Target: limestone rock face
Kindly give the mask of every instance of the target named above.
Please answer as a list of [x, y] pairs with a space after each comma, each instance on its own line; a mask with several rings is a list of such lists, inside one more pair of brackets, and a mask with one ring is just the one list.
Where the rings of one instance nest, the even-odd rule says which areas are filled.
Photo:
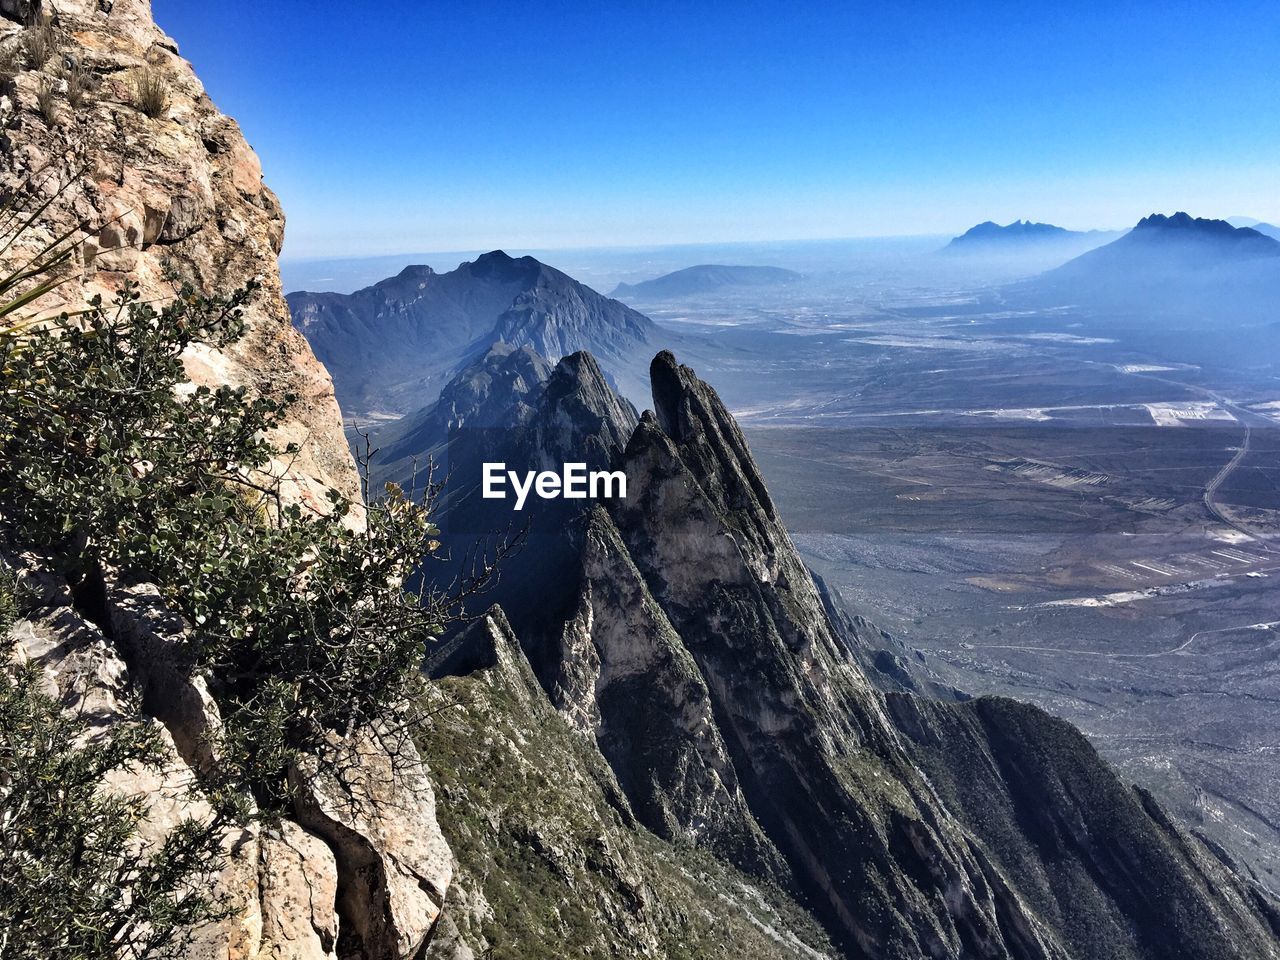
[[570, 722], [593, 738], [613, 769], [639, 820], [664, 839], [684, 837], [720, 854], [728, 862], [779, 881], [787, 879], [787, 866], [753, 818], [742, 794], [729, 753], [715, 719], [711, 696], [695, 663], [630, 558], [610, 517], [598, 507], [592, 515], [583, 546], [579, 607], [565, 626], [549, 689], [551, 699]]
[[[429, 772], [410, 740], [384, 732], [358, 734], [324, 766], [298, 772], [300, 798], [294, 818], [265, 829], [256, 825], [228, 829], [225, 839], [225, 863], [216, 885], [234, 907], [233, 916], [198, 929], [188, 955], [195, 960], [237, 957], [266, 960], [333, 960], [338, 957], [394, 960], [418, 956], [432, 932], [452, 878], [453, 858], [439, 828]], [[65, 582], [31, 558], [4, 558], [17, 571], [31, 611], [12, 628], [18, 657], [42, 667], [49, 693], [89, 719], [93, 731], [136, 715], [127, 704], [139, 694], [144, 715], [158, 726], [172, 757], [161, 771], [133, 769], [113, 777], [107, 787], [123, 795], [141, 797], [151, 808], [142, 832], [144, 841], [160, 841], [184, 816], [209, 817], [212, 812], [201, 802], [197, 776], [212, 760], [207, 734], [219, 726], [218, 710], [199, 679], [187, 679], [181, 661], [182, 623], [163, 607], [151, 586], [107, 587], [104, 600], [111, 627], [108, 636], [80, 610]]]
[[357, 734], [323, 765], [317, 764], [296, 779], [298, 822], [327, 842], [337, 861], [341, 882], [340, 909], [350, 928], [343, 936], [345, 955], [359, 957], [414, 957], [420, 953], [433, 929], [452, 877], [452, 856], [436, 822], [434, 794], [424, 766], [408, 736], [381, 730]]
[[[140, 833], [143, 842], [158, 842], [184, 817], [208, 818], [212, 813], [200, 800], [196, 772], [188, 761], [202, 732], [218, 724], [217, 709], [193, 686], [159, 692], [179, 674], [161, 652], [168, 619], [151, 625], [138, 612], [138, 596], [124, 591], [109, 597], [115, 625], [138, 636], [151, 635], [150, 659], [129, 660], [117, 645], [77, 607], [65, 582], [31, 557], [5, 557], [5, 561], [16, 569], [30, 609], [12, 628], [16, 656], [40, 666], [47, 681], [47, 691], [90, 721], [90, 735], [135, 715], [127, 705], [134, 693], [152, 691], [163, 717], [151, 714], [171, 754], [162, 770], [134, 768], [115, 773], [103, 787], [124, 796], [142, 798], [149, 808]], [[256, 827], [228, 829], [224, 838], [225, 863], [216, 884], [233, 909], [233, 915], [197, 929], [187, 955], [194, 960], [224, 960], [234, 957], [268, 960], [333, 960], [338, 926], [335, 891], [338, 877], [332, 852], [322, 841], [287, 820], [278, 834], [268, 835]]]
[[[205, 293], [225, 295], [255, 279], [262, 285], [247, 313], [250, 334], [226, 352], [200, 351], [186, 358], [192, 380], [210, 385], [232, 383], [271, 395], [296, 394], [300, 399], [276, 441], [299, 444], [301, 451], [291, 470], [287, 496], [323, 510], [325, 488], [334, 487], [354, 497], [357, 485], [330, 379], [292, 323], [281, 291], [276, 260], [283, 240], [284, 218], [275, 195], [264, 185], [260, 163], [233, 120], [217, 110], [174, 42], [155, 25], [148, 0], [34, 0], [8, 5], [0, 22], [0, 46], [16, 46], [28, 17], [48, 18], [54, 28], [57, 50], [47, 63], [19, 73], [0, 106], [5, 131], [0, 153], [0, 184], [7, 189], [34, 187], [28, 210], [54, 198], [39, 220], [2, 259], [10, 267], [53, 238], [83, 226], [79, 281], [63, 285], [41, 305], [51, 310], [78, 306], [97, 293], [110, 300], [126, 280], [136, 283], [143, 298], [163, 302], [175, 293], [173, 274]], [[60, 83], [55, 71], [66, 61], [83, 66], [93, 78], [84, 104], [77, 109], [59, 97], [52, 122], [37, 110], [36, 93], [43, 83]], [[158, 79], [168, 99], [166, 108], [153, 118], [138, 109], [137, 80], [145, 73]]]
[[[1122, 784], [1076, 731], [1033, 708], [982, 700], [951, 704], [899, 694], [886, 697], [871, 684], [782, 527], [741, 433], [711, 388], [669, 354], [659, 354], [651, 367], [655, 412], [644, 416], [624, 455], [630, 495], [611, 510], [627, 551], [702, 674], [749, 810], [787, 861], [798, 886], [849, 955], [891, 958], [1269, 957], [1277, 951], [1274, 906], [1246, 880], [1223, 873], [1208, 852]], [[592, 633], [604, 634], [610, 626], [597, 618]]]

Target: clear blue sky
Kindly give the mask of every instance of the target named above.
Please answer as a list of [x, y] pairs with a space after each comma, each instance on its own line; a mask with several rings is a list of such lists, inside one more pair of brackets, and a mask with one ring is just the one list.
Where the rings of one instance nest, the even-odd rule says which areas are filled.
[[982, 220], [1027, 217], [1077, 228], [1127, 226], [1146, 213], [1184, 209], [1201, 216], [1247, 215], [1280, 222], [1280, 3], [1245, 0], [1185, 2], [752, 2], [748, 0], [521, 2], [386, 0], [373, 4], [292, 0], [153, 0], [157, 20], [179, 43], [221, 108], [240, 120], [288, 214], [287, 256], [353, 256], [404, 251], [618, 245], [956, 232]]

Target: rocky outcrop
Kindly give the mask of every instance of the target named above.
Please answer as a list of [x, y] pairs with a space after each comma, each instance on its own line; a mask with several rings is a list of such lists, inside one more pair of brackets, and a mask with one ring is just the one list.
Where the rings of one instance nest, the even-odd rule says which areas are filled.
[[408, 489], [416, 470], [424, 468], [428, 462], [446, 463], [448, 438], [463, 430], [503, 430], [515, 428], [527, 420], [553, 367], [528, 347], [516, 348], [499, 342], [493, 345], [484, 355], [459, 373], [445, 386], [436, 402], [381, 429], [374, 429], [373, 435], [378, 451], [374, 466], [380, 479], [394, 481]]
[[576, 351], [591, 351], [627, 392], [638, 389], [647, 347], [654, 338], [654, 326], [648, 318], [530, 257], [514, 258], [495, 250], [442, 275], [424, 266], [407, 267], [400, 275], [351, 294], [293, 292], [287, 297], [296, 323], [335, 378], [339, 398], [347, 415], [405, 413], [425, 406], [449, 379], [484, 355], [494, 343], [529, 348], [551, 364]]
[[786, 866], [753, 817], [742, 794], [728, 749], [716, 724], [711, 695], [691, 656], [630, 558], [611, 519], [603, 509], [593, 510], [582, 546], [578, 606], [561, 633], [560, 648], [553, 653], [548, 684], [550, 698], [570, 723], [593, 739], [612, 768], [639, 821], [662, 838], [688, 838], [741, 869], [785, 883], [789, 876]]
[[[985, 701], [947, 707], [899, 695], [891, 713], [882, 694], [869, 685], [826, 615], [822, 601], [780, 523], [741, 434], [709, 386], [662, 353], [651, 369], [656, 413], [643, 419], [624, 456], [632, 492], [614, 513], [629, 553], [696, 662], [707, 685], [745, 797], [755, 818], [787, 859], [797, 883], [847, 952], [874, 957], [1102, 957], [1091, 931], [1109, 917], [1134, 935], [1127, 946], [1110, 946], [1115, 957], [1271, 956], [1276, 937], [1245, 883], [1223, 876], [1200, 880], [1210, 858], [1189, 841], [1170, 843], [1163, 820], [1144, 808], [1077, 734], [1058, 771], [1047, 747], [1063, 740], [1063, 725], [1030, 707], [1007, 713]], [[903, 739], [904, 702], [930, 709], [974, 712], [987, 722], [970, 737], [995, 756], [1018, 757], [998, 774], [981, 781], [967, 769], [955, 775], [981, 787], [965, 805], [948, 802], [916, 752], [917, 736]], [[1078, 851], [1090, 889], [1066, 909], [1054, 910], [1034, 893], [1041, 877], [1066, 870], [1067, 848], [1042, 843], [1042, 830], [1029, 815], [1031, 806], [1118, 860], [1107, 871]], [[988, 829], [990, 810], [1002, 803], [1023, 811], [1005, 821], [1031, 853], [1020, 862], [1003, 855]], [[1172, 885], [1186, 904], [1161, 927], [1150, 925], [1143, 904], [1166, 899]], [[1090, 803], [1073, 800], [1075, 783], [1090, 784]], [[1207, 939], [1200, 926], [1213, 926], [1221, 935]], [[1108, 834], [1121, 821], [1123, 837]]]
[[445, 899], [452, 876], [452, 855], [437, 825], [434, 794], [427, 771], [408, 735], [381, 728], [356, 734], [320, 763], [314, 760], [294, 775], [297, 821], [329, 844], [338, 868], [337, 908], [345, 923], [342, 944], [345, 955], [357, 957], [417, 957], [427, 942]]
[[[17, 571], [26, 609], [11, 631], [17, 658], [38, 664], [47, 679], [48, 689], [72, 711], [89, 719], [91, 732], [137, 717], [130, 700], [139, 694], [160, 712], [151, 714], [171, 757], [160, 771], [134, 767], [113, 776], [104, 788], [145, 803], [149, 812], [141, 830], [143, 842], [158, 842], [186, 816], [207, 820], [213, 814], [199, 797], [197, 750], [202, 732], [218, 724], [217, 710], [196, 685], [183, 681], [176, 685], [172, 659], [159, 653], [174, 636], [168, 616], [151, 622], [146, 594], [112, 593], [112, 623], [135, 636], [139, 652], [147, 642], [153, 659], [129, 660], [109, 635], [79, 610], [64, 580], [31, 557], [6, 559]], [[337, 867], [329, 847], [297, 824], [286, 821], [268, 832], [257, 826], [228, 828], [223, 843], [225, 862], [215, 885], [227, 899], [232, 915], [197, 929], [187, 955], [195, 960], [218, 960], [229, 957], [334, 960], [339, 920], [336, 904]]]
[[[456, 544], [506, 531], [521, 540], [520, 552], [505, 563], [485, 600], [513, 611], [522, 637], [529, 646], [554, 644], [578, 597], [572, 571], [580, 554], [586, 525], [583, 499], [530, 500], [523, 511], [515, 514], [509, 501], [492, 501], [479, 496], [483, 463], [500, 461], [518, 473], [559, 468], [566, 462], [584, 462], [588, 471], [606, 469], [615, 462], [636, 422], [635, 409], [611, 388], [592, 355], [580, 353], [563, 358], [536, 390], [516, 396], [504, 428], [456, 431], [448, 444], [448, 478], [443, 497], [447, 510], [441, 521], [444, 532]], [[443, 586], [465, 571], [472, 558], [456, 553], [447, 562], [430, 564], [427, 573]], [[534, 652], [535, 667], [540, 671], [550, 666], [551, 660]]]
[[[324, 510], [326, 487], [354, 497], [357, 486], [329, 376], [292, 324], [281, 291], [276, 260], [283, 240], [284, 218], [275, 195], [264, 185], [260, 163], [233, 120], [218, 111], [172, 40], [154, 24], [148, 0], [36, 0], [15, 6], [0, 22], [0, 48], [16, 49], [28, 19], [50, 22], [57, 47], [48, 61], [18, 73], [0, 100], [5, 130], [0, 152], [0, 187], [33, 193], [24, 206], [31, 212], [50, 199], [34, 225], [0, 259], [9, 266], [67, 231], [80, 240], [78, 281], [62, 285], [42, 305], [51, 310], [78, 306], [97, 293], [110, 300], [126, 280], [137, 285], [143, 299], [165, 301], [173, 296], [177, 282], [188, 281], [205, 293], [226, 294], [254, 279], [262, 286], [246, 313], [250, 334], [227, 352], [195, 351], [186, 359], [192, 380], [212, 385], [231, 383], [272, 395], [295, 394], [299, 399], [275, 441], [301, 447], [289, 473], [288, 496]], [[143, 75], [157, 79], [168, 103], [156, 117], [139, 110], [136, 85]], [[90, 79], [83, 103], [72, 107], [60, 72], [68, 63], [84, 69]], [[52, 117], [42, 114], [37, 93], [50, 83], [57, 90]]]
[[[224, 844], [225, 863], [216, 885], [232, 906], [231, 916], [197, 930], [191, 958], [393, 958], [417, 957], [432, 932], [452, 876], [452, 857], [437, 825], [434, 796], [426, 767], [407, 738], [384, 730], [356, 735], [324, 763], [298, 772], [296, 815], [267, 827], [254, 823], [227, 829]], [[30, 557], [6, 559], [17, 570], [27, 612], [12, 629], [17, 657], [40, 665], [48, 679], [49, 690], [98, 729], [139, 716], [132, 699], [141, 698], [142, 714], [161, 731], [171, 759], [161, 771], [134, 769], [109, 781], [109, 789], [141, 800], [150, 808], [142, 839], [157, 842], [185, 816], [211, 817], [201, 798], [200, 778], [213, 764], [210, 734], [219, 729], [220, 717], [200, 678], [191, 678], [181, 661], [185, 638], [181, 622], [160, 603], [153, 587], [107, 585], [102, 609], [106, 632], [92, 620], [61, 578]]]

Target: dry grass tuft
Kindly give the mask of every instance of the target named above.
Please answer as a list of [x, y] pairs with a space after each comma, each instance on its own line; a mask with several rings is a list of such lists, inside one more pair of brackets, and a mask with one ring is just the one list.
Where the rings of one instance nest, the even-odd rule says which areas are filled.
[[90, 102], [92, 93], [96, 85], [96, 76], [81, 63], [77, 63], [72, 68], [63, 67], [58, 72], [58, 77], [65, 85], [65, 96], [70, 106], [78, 111]]
[[51, 20], [43, 17], [25, 29], [21, 36], [21, 43], [31, 69], [40, 69], [56, 53], [57, 41], [56, 30]]
[[48, 127], [52, 128], [58, 125], [59, 117], [56, 95], [57, 91], [57, 83], [49, 77], [41, 77], [36, 88], [36, 109]]
[[162, 116], [168, 111], [170, 104], [166, 81], [161, 72], [150, 66], [144, 66], [137, 71], [134, 78], [135, 106], [148, 117], [156, 119]]

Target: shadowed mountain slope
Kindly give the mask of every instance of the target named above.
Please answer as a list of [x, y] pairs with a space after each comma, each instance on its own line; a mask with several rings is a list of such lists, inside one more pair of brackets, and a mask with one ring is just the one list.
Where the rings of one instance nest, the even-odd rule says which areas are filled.
[[626, 306], [603, 296], [532, 257], [513, 258], [495, 250], [442, 275], [425, 266], [409, 266], [397, 276], [351, 294], [296, 292], [287, 297], [294, 321], [333, 376], [338, 397], [346, 416], [408, 412], [428, 405], [452, 376], [482, 355], [496, 342], [530, 348], [550, 363], [569, 353], [589, 348], [622, 384], [635, 386], [637, 358], [655, 336], [652, 321]]
[[[1098, 313], [1114, 315], [1135, 326], [1166, 327], [1171, 319], [1179, 329], [1219, 332], [1225, 327], [1246, 327], [1274, 321], [1274, 304], [1280, 295], [1280, 241], [1251, 228], [1236, 228], [1225, 221], [1195, 218], [1181, 212], [1170, 216], [1155, 214], [1145, 218], [1120, 239], [1082, 255], [1034, 279], [1005, 289], [1007, 297], [1015, 304], [1042, 306], [1078, 305]], [[1241, 342], [1242, 351], [1264, 349], [1260, 343]], [[1216, 355], [1212, 342], [1201, 347], [1202, 356]]]

